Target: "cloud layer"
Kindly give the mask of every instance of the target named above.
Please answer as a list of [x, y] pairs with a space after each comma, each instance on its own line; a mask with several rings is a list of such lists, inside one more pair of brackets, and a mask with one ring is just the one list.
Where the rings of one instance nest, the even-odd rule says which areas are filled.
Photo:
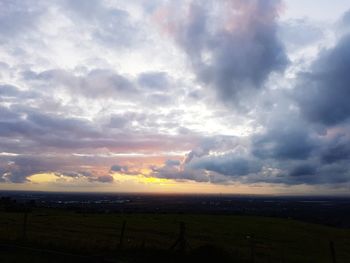
[[174, 3], [166, 1], [118, 3], [111, 1], [5, 1], [0, 2], [0, 185], [19, 184], [31, 185], [32, 175], [49, 174], [57, 180], [73, 186], [82, 182], [94, 185], [116, 184], [117, 176], [167, 179], [183, 183], [192, 182], [221, 185], [241, 184], [246, 185], [292, 186], [307, 185], [311, 187], [324, 186], [330, 188], [349, 186], [350, 132], [349, 76], [350, 62], [350, 34], [349, 11], [339, 15], [338, 21], [320, 23], [309, 18], [283, 19], [284, 2], [277, 0], [182, 1]]

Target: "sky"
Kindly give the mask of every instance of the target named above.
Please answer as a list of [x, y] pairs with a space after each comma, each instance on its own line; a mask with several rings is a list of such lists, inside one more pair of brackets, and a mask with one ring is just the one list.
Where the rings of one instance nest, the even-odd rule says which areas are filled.
[[199, 193], [349, 195], [350, 185], [350, 2], [346, 0], [173, 0], [133, 0], [129, 1], [97, 0], [0, 0], [0, 190], [13, 190], [120, 192]]

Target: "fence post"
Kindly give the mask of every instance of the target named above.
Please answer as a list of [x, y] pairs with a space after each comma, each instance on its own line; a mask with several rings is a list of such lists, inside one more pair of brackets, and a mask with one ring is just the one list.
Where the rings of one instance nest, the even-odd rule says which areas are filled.
[[186, 251], [187, 242], [186, 239], [185, 234], [186, 236], [186, 227], [184, 222], [180, 222], [179, 227], [179, 234], [177, 239], [174, 244], [170, 247], [170, 250], [174, 250], [177, 246], [179, 250], [182, 253]]
[[285, 263], [285, 250], [284, 246], [281, 246], [281, 263]]
[[121, 249], [123, 246], [124, 235], [126, 226], [126, 221], [124, 220], [122, 224], [121, 233], [120, 233], [119, 248]]
[[334, 242], [330, 240], [329, 242], [331, 255], [332, 261], [332, 263], [337, 263], [336, 259], [336, 255], [335, 251]]
[[26, 212], [28, 211], [24, 212], [24, 215], [22, 229], [22, 239], [24, 242], [27, 238], [27, 226], [28, 216], [28, 212]]
[[255, 263], [255, 244], [253, 238], [249, 241], [251, 241], [251, 259], [252, 263]]

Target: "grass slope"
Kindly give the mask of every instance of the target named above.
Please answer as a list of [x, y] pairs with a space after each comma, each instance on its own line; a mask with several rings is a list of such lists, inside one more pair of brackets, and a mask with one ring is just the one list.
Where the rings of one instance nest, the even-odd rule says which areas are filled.
[[[178, 237], [179, 227], [179, 222], [184, 222], [186, 226], [186, 239], [189, 251], [201, 251], [200, 248], [206, 248], [204, 253], [209, 253], [212, 248], [214, 256], [217, 248], [226, 252], [229, 257], [240, 262], [308, 262], [332, 262], [330, 250], [330, 240], [334, 243], [337, 262], [350, 262], [350, 229], [340, 229], [285, 219], [242, 216], [214, 215], [150, 214], [81, 214], [56, 210], [37, 210], [28, 215], [25, 241], [19, 241], [22, 245], [88, 255], [105, 255], [114, 262], [113, 258], [125, 258], [126, 262], [131, 262], [134, 258], [129, 256], [141, 251], [161, 253], [173, 253], [168, 250]], [[0, 212], [0, 238], [3, 244], [19, 244], [18, 242], [23, 236], [23, 227], [24, 215], [20, 213], [10, 213]], [[22, 250], [20, 254], [29, 261], [23, 259], [16, 261], [20, 256], [14, 256], [13, 250], [3, 249], [0, 258], [0, 262], [47, 262], [44, 257], [53, 257], [48, 253], [41, 253], [40, 260], [35, 260], [37, 252]], [[124, 220], [126, 224], [122, 250], [119, 246], [121, 228]]]

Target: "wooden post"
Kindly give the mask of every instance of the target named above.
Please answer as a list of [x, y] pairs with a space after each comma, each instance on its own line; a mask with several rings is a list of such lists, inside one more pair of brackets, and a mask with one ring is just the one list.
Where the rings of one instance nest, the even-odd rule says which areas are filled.
[[122, 224], [122, 226], [120, 236], [119, 244], [119, 248], [122, 248], [123, 246], [124, 235], [126, 226], [126, 221], [124, 220]]
[[180, 222], [179, 227], [179, 234], [177, 239], [174, 244], [170, 247], [170, 250], [174, 250], [176, 247], [182, 253], [184, 253], [186, 250], [187, 243], [185, 235], [186, 235], [186, 227], [184, 222]]
[[336, 259], [336, 255], [335, 251], [334, 242], [330, 240], [329, 242], [331, 255], [332, 261], [332, 263], [337, 263]]
[[27, 226], [28, 216], [28, 212], [24, 212], [24, 215], [22, 229], [22, 239], [24, 242], [27, 238]]
[[179, 240], [179, 249], [181, 252], [185, 252], [186, 248], [185, 229], [186, 230], [185, 224], [184, 222], [180, 222]]
[[255, 247], [254, 240], [252, 239], [250, 240], [251, 244], [251, 262], [254, 263], [255, 263]]

